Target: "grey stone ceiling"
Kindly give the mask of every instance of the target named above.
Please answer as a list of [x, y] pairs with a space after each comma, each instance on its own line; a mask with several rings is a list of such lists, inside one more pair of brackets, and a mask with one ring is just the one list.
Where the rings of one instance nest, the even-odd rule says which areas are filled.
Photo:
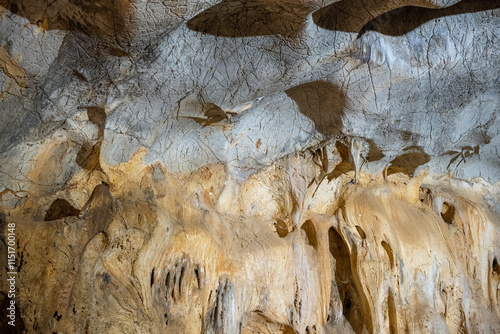
[[[147, 163], [161, 161], [173, 172], [191, 171], [209, 163], [224, 162], [235, 176], [244, 177], [284, 156], [299, 152], [332, 139], [348, 141], [358, 137], [365, 145], [363, 171], [376, 172], [389, 165], [397, 165], [411, 173], [425, 162], [434, 173], [452, 172], [459, 178], [481, 177], [492, 184], [500, 181], [499, 56], [500, 2], [488, 0], [434, 1], [295, 1], [151, 1], [85, 2], [69, 0], [47, 3], [3, 0], [0, 18], [0, 114], [0, 172], [5, 174], [3, 187], [19, 187], [19, 175], [28, 175], [31, 159], [49, 137], [60, 135], [81, 147], [80, 151], [66, 152], [66, 173], [81, 168], [77, 155], [97, 144], [103, 161], [112, 165], [127, 161], [142, 147], [148, 148]], [[369, 152], [379, 152], [376, 159], [368, 159]]]

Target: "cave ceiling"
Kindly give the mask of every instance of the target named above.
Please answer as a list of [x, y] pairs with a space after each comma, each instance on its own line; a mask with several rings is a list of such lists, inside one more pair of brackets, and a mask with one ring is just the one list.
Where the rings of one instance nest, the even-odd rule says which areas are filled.
[[[17, 225], [18, 325], [29, 333], [310, 333], [500, 333], [500, 247], [500, 1], [496, 0], [164, 0], [53, 0], [0, 0], [0, 217], [5, 230], [10, 222]], [[7, 236], [3, 231], [2, 257], [7, 256]]]

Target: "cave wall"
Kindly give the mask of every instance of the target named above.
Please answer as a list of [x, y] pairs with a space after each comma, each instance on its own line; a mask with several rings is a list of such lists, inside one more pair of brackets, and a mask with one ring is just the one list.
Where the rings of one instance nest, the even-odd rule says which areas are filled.
[[[291, 1], [272, 0], [174, 1], [58, 1], [0, 0], [0, 215], [2, 230], [0, 249], [3, 264], [8, 255], [8, 224], [16, 225], [16, 327], [7, 325], [3, 312], [0, 332], [61, 333], [491, 333], [500, 332], [500, 173], [499, 60], [500, 2], [491, 0]], [[7, 267], [0, 272], [2, 313], [8, 304]]]

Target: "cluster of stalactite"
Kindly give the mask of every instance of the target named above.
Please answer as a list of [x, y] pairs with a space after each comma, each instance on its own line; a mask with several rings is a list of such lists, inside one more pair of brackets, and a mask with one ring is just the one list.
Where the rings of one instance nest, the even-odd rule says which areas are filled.
[[426, 174], [425, 170], [412, 177], [401, 173], [357, 174], [353, 155], [341, 156], [342, 147], [334, 143], [324, 148], [287, 158], [244, 180], [234, 179], [221, 164], [210, 165], [190, 174], [172, 174], [159, 164], [144, 166], [140, 153], [127, 163], [111, 167], [104, 164], [82, 183], [82, 176], [76, 176], [65, 191], [28, 202], [9, 212], [1, 219], [18, 224], [19, 246], [20, 313], [27, 332], [105, 333], [310, 333], [469, 333], [498, 331], [500, 282], [498, 227], [487, 210], [467, 197], [467, 192]]

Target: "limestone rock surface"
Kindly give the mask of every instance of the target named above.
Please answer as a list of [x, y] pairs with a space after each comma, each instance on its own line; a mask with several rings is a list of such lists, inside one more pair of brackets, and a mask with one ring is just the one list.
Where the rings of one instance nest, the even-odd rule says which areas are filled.
[[[233, 334], [422, 333], [500, 333], [500, 2], [496, 0], [252, 0], [160, 1], [0, 0], [0, 185], [1, 255], [0, 333], [216, 333]], [[5, 311], [8, 305], [8, 231], [16, 225], [16, 327], [8, 325]]]

